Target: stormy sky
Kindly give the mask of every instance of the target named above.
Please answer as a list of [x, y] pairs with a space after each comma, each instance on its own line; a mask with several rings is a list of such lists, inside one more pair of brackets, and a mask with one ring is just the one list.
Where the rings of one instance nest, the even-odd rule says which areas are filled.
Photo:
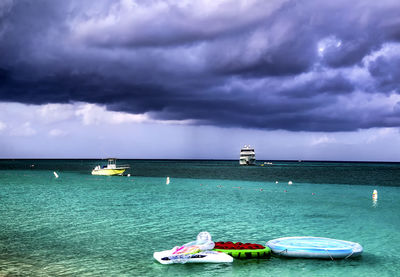
[[400, 2], [396, 0], [315, 1], [256, 1], [202, 0], [198, 1], [70, 0], [1, 0], [0, 9], [0, 157], [96, 157], [111, 155], [135, 158], [236, 158], [243, 143], [255, 145], [258, 158], [277, 159], [400, 160], [400, 142], [398, 129], [400, 122]]

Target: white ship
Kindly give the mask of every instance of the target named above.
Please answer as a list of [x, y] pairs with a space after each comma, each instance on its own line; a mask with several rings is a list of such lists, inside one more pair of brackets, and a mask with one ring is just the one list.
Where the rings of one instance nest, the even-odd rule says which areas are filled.
[[241, 149], [240, 156], [240, 165], [255, 165], [255, 161], [256, 161], [255, 157], [255, 153], [254, 148], [251, 148], [250, 145], [246, 145]]

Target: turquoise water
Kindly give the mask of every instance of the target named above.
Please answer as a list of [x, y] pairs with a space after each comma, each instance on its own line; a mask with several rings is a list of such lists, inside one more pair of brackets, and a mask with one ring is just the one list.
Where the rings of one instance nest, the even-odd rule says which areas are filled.
[[[0, 164], [0, 276], [228, 276], [376, 276], [396, 276], [400, 270], [400, 234], [400, 164], [320, 163], [304, 163], [277, 162], [271, 166], [239, 167], [235, 161], [120, 161], [132, 164], [131, 177], [112, 177], [90, 176], [90, 169], [98, 162], [90, 160], [66, 160], [18, 161], [2, 160]], [[326, 260], [289, 259], [276, 257], [266, 260], [235, 260], [233, 264], [194, 264], [160, 265], [153, 259], [152, 254], [194, 240], [199, 231], [209, 231], [215, 240], [229, 240], [264, 244], [269, 240], [285, 236], [322, 236], [358, 242], [365, 248], [361, 258], [334, 261]], [[371, 197], [373, 189], [378, 189], [379, 200], [373, 204]], [[171, 177], [171, 184], [165, 185], [166, 175]], [[54, 169], [61, 176], [54, 179]], [[294, 185], [287, 185], [290, 179]]]

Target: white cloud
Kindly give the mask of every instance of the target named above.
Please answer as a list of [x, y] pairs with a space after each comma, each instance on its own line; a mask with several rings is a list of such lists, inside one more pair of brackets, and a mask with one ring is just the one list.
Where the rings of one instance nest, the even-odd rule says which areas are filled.
[[75, 115], [79, 117], [84, 125], [95, 125], [108, 124], [115, 125], [127, 123], [151, 123], [168, 124], [181, 125], [192, 124], [195, 122], [192, 120], [158, 120], [152, 119], [148, 113], [140, 114], [131, 114], [122, 112], [108, 111], [105, 106], [101, 106], [94, 104], [82, 103], [75, 107]]
[[6, 124], [0, 121], [0, 131], [4, 130], [7, 126]]
[[75, 105], [71, 104], [47, 104], [43, 105], [37, 106], [37, 113], [41, 118], [44, 122], [49, 123], [58, 122], [71, 119], [71, 118], [75, 116], [75, 109], [76, 109]]
[[63, 130], [59, 129], [53, 129], [49, 131], [49, 135], [53, 137], [58, 137], [67, 135], [67, 132]]
[[[230, 0], [170, 1], [152, 1], [148, 2], [138, 1], [121, 0], [112, 2], [110, 6], [106, 7], [107, 11], [103, 13], [87, 11], [84, 17], [75, 19], [70, 25], [74, 40], [104, 45], [130, 45], [144, 43], [149, 43], [182, 41], [194, 35], [207, 38], [226, 33], [231, 31], [256, 22], [265, 20], [271, 13], [282, 6], [286, 1], [279, 0], [265, 1], [246, 0], [234, 1]], [[168, 26], [168, 28], [159, 28], [163, 26]], [[238, 17], [238, 13], [244, 15]], [[149, 38], [155, 38], [149, 42]]]
[[38, 132], [33, 128], [31, 126], [31, 122], [27, 121], [29, 122], [24, 122], [23, 124], [19, 125], [14, 125], [10, 133], [13, 136], [32, 136], [36, 134]]
[[[196, 123], [192, 120], [162, 120], [152, 119], [153, 115], [151, 113], [137, 114], [133, 114], [122, 112], [108, 111], [105, 106], [79, 102], [71, 104], [55, 104], [33, 105], [27, 105], [18, 103], [0, 102], [0, 131], [10, 128], [10, 134], [15, 135], [33, 135], [39, 130], [52, 136], [58, 136], [68, 134], [67, 126], [109, 125], [132, 124], [144, 123], [157, 124], [187, 125]], [[60, 125], [64, 126], [64, 130], [60, 128]], [[62, 130], [63, 134], [59, 131]]]
[[394, 56], [398, 56], [400, 51], [400, 43], [385, 43], [380, 49], [371, 53], [363, 58], [363, 61], [362, 61], [365, 66], [368, 66], [368, 64], [374, 61], [379, 57], [382, 56], [389, 57]]
[[[28, 105], [13, 103], [0, 103], [0, 118], [1, 140], [6, 141], [9, 148], [0, 147], [0, 157], [14, 158], [19, 157], [40, 157], [65, 158], [113, 156], [131, 158], [222, 158], [236, 159], [238, 151], [243, 144], [255, 145], [258, 159], [282, 159], [305, 160], [309, 159], [328, 160], [369, 160], [398, 161], [400, 156], [400, 137], [398, 128], [374, 128], [350, 132], [315, 133], [305, 132], [269, 131], [235, 128], [223, 128], [192, 125], [191, 121], [172, 121], [154, 120], [151, 114], [134, 115], [125, 113], [109, 111], [103, 106], [85, 103], [50, 105]], [[386, 110], [399, 101], [398, 96], [373, 95], [373, 99], [358, 101], [360, 105], [372, 105], [373, 110]], [[46, 116], [50, 116], [54, 113], [53, 121], [46, 120]], [[356, 106], [347, 106], [346, 109], [358, 110]]]
[[375, 131], [368, 136], [367, 135], [365, 142], [367, 143], [365, 144], [370, 144], [378, 142], [379, 140], [383, 140], [389, 138], [397, 137], [399, 134], [399, 130], [396, 128], [381, 128], [379, 129], [372, 129]]
[[340, 48], [342, 44], [342, 41], [334, 36], [329, 36], [319, 41], [317, 45], [318, 51], [319, 56], [322, 57], [326, 52], [327, 51], [334, 49]]
[[327, 135], [323, 135], [321, 136], [312, 138], [311, 145], [314, 146], [323, 144], [327, 144], [336, 143], [336, 139], [333, 137]]
[[76, 108], [75, 113], [76, 116], [80, 117], [84, 125], [89, 125], [96, 124], [94, 125], [107, 124], [112, 124], [133, 123], [141, 123], [149, 120], [148, 116], [144, 114], [130, 114], [121, 112], [107, 111], [105, 107], [94, 104], [81, 104]]

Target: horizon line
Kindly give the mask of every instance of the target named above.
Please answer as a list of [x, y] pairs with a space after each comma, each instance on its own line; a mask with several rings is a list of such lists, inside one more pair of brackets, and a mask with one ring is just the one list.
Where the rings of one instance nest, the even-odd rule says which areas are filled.
[[[291, 159], [281, 159], [283, 160], [277, 159], [278, 160], [270, 159], [260, 159], [255, 161], [259, 161], [266, 162], [264, 161], [273, 162], [295, 162], [299, 163], [304, 162], [310, 162], [343, 163], [400, 163], [400, 161], [379, 161], [369, 160], [365, 161], [355, 160], [313, 160]], [[118, 160], [128, 160], [149, 161], [153, 160], [168, 161], [238, 161], [238, 159], [217, 159], [209, 158], [211, 159], [197, 158], [115, 158]], [[0, 158], [0, 161], [11, 160], [106, 160], [109, 158]]]

